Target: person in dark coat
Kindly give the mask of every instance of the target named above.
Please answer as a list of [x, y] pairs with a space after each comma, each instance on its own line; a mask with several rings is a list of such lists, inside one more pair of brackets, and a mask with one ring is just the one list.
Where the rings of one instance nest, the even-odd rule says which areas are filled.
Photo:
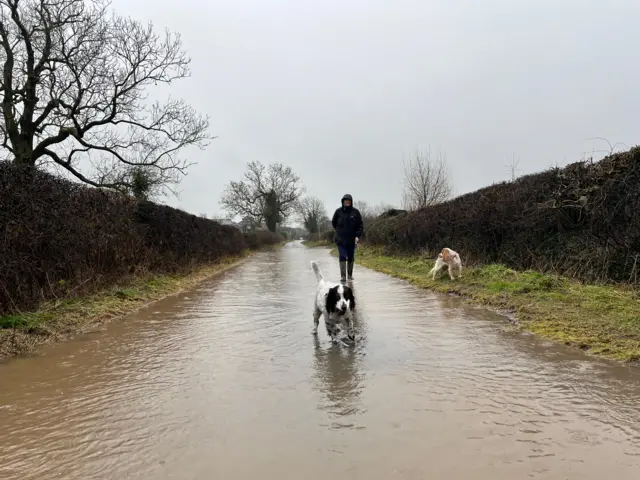
[[349, 280], [353, 280], [353, 273], [355, 249], [363, 233], [364, 229], [362, 217], [358, 209], [353, 206], [353, 197], [349, 194], [345, 194], [341, 200], [342, 206], [335, 211], [332, 220], [332, 225], [335, 230], [335, 242], [338, 246], [341, 277], [341, 281], [345, 282], [347, 278], [347, 272]]

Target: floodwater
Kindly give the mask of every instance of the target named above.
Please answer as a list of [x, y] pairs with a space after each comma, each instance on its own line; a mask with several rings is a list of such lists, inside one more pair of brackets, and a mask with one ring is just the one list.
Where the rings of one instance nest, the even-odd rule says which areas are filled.
[[378, 273], [356, 267], [354, 289], [358, 299], [357, 346], [331, 345], [321, 321], [318, 338], [311, 336], [315, 278], [308, 262], [317, 259], [326, 277], [336, 278], [337, 262], [324, 250], [308, 249], [295, 242], [278, 251], [260, 253], [242, 265], [184, 295], [166, 299], [137, 314], [69, 342], [44, 347], [41, 356], [15, 360], [0, 366], [0, 477], [4, 479], [310, 479], [507, 479], [638, 479], [640, 474], [640, 376], [636, 370], [600, 361], [510, 330], [503, 318], [445, 296], [434, 295]]

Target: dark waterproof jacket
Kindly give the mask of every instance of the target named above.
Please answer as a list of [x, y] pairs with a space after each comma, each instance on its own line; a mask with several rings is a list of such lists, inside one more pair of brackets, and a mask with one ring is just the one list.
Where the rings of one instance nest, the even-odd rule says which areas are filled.
[[352, 206], [348, 207], [344, 207], [344, 198], [342, 202], [342, 207], [338, 208], [335, 212], [332, 219], [332, 225], [336, 232], [335, 239], [335, 243], [347, 246], [354, 246], [356, 237], [360, 238], [362, 236], [364, 229], [362, 217], [358, 209]]

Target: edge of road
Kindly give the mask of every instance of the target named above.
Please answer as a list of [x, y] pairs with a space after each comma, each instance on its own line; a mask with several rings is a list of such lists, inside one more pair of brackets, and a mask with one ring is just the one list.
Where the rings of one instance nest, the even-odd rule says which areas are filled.
[[[485, 306], [504, 315], [513, 328], [530, 332], [550, 340], [581, 350], [586, 353], [640, 367], [640, 308], [639, 293], [627, 286], [588, 284], [564, 277], [531, 271], [516, 271], [502, 265], [487, 265], [463, 268], [461, 278], [451, 282], [444, 269], [441, 277], [432, 282], [428, 274], [434, 263], [432, 259], [415, 255], [401, 256], [390, 256], [381, 248], [360, 243], [357, 250], [356, 264], [405, 280], [418, 287], [445, 294], [459, 296], [472, 303]], [[309, 248], [326, 247], [333, 256], [338, 255], [334, 244], [319, 242], [302, 242]]]
[[90, 332], [111, 321], [133, 313], [162, 299], [182, 293], [205, 281], [213, 278], [240, 265], [258, 252], [282, 247], [284, 243], [245, 252], [238, 256], [226, 257], [215, 263], [199, 266], [184, 274], [162, 275], [150, 275], [127, 278], [92, 295], [61, 299], [51, 302], [45, 302], [38, 310], [17, 315], [1, 317], [0, 321], [19, 323], [20, 327], [0, 328], [0, 363], [6, 362], [13, 358], [35, 353], [38, 347], [53, 342], [65, 341], [79, 334]]

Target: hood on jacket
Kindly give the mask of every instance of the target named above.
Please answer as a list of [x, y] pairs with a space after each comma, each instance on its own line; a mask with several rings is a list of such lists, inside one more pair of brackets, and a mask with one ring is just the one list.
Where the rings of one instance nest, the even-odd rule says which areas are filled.
[[346, 194], [342, 197], [341, 202], [343, 209], [344, 207], [344, 201], [346, 200], [350, 200], [352, 204], [351, 206], [353, 207], [353, 199], [351, 195], [350, 194]]

